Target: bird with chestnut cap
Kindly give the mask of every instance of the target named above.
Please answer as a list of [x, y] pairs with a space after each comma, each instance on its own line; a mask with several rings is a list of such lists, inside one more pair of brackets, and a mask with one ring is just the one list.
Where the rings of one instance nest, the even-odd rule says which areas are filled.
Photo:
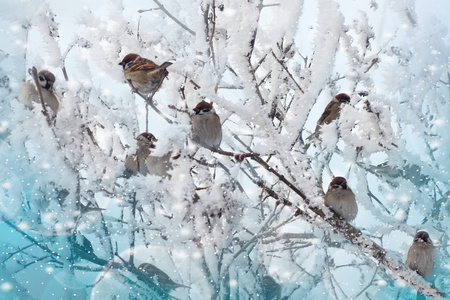
[[[44, 103], [47, 106], [51, 108], [54, 118], [57, 114], [59, 109], [59, 102], [56, 96], [54, 90], [55, 76], [52, 72], [45, 70], [41, 70], [37, 75], [37, 80], [40, 88]], [[39, 96], [39, 92], [31, 80], [29, 80], [24, 82], [19, 92], [18, 101], [26, 106], [27, 108], [32, 109], [34, 108], [34, 103], [41, 103]]]
[[161, 85], [163, 81], [168, 75], [167, 67], [173, 64], [170, 62], [165, 62], [160, 65], [155, 64], [153, 61], [142, 57], [138, 54], [130, 53], [125, 56], [119, 64], [122, 66], [125, 78], [135, 90], [142, 94], [151, 96], [154, 95]]
[[428, 233], [424, 231], [418, 231], [414, 237], [413, 242], [408, 251], [406, 262], [406, 265], [411, 269], [415, 271], [420, 275], [424, 277], [428, 275], [433, 271], [435, 258], [434, 251], [434, 247], [431, 239]]
[[351, 189], [347, 184], [346, 178], [342, 177], [335, 177], [330, 183], [327, 191], [325, 195], [325, 205], [329, 207], [338, 215], [344, 219], [349, 223], [355, 219], [358, 212], [358, 206], [355, 197], [355, 195]]
[[202, 146], [208, 148], [215, 150], [218, 150], [221, 143], [222, 137], [222, 130], [220, 121], [220, 117], [216, 113], [211, 103], [204, 101], [202, 101], [197, 104], [195, 108], [193, 109], [195, 113], [192, 117], [192, 137], [193, 141]]

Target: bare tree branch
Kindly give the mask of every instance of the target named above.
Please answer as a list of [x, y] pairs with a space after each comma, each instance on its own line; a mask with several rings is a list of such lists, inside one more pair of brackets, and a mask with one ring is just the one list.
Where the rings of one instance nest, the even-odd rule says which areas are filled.
[[[187, 31], [192, 35], [194, 36], [197, 34], [192, 30], [190, 29], [176, 18], [166, 9], [165, 8], [158, 0], [153, 0], [164, 13], [168, 16], [176, 23], [181, 26], [181, 27]], [[143, 11], [138, 11], [141, 12], [145, 12]]]

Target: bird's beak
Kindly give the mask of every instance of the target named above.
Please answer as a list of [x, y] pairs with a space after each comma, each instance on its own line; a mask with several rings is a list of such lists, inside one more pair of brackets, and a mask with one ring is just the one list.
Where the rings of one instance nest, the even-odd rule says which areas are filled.
[[198, 114], [200, 110], [198, 108], [194, 108], [193, 111], [197, 114]]
[[118, 65], [122, 65], [122, 67], [125, 63], [123, 61], [118, 64]]

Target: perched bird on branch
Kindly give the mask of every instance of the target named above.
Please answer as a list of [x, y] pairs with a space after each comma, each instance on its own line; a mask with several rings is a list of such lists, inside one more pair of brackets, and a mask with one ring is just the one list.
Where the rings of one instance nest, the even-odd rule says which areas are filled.
[[344, 93], [340, 93], [335, 96], [332, 100], [326, 107], [324, 111], [321, 116], [317, 122], [316, 128], [314, 133], [307, 138], [310, 140], [314, 137], [318, 137], [321, 132], [321, 127], [326, 124], [329, 124], [340, 116], [340, 112], [344, 104], [348, 104], [350, 101], [350, 96]]
[[414, 237], [413, 243], [410, 247], [407, 255], [406, 264], [409, 268], [415, 271], [420, 275], [424, 277], [431, 273], [433, 271], [434, 263], [434, 249], [432, 241], [430, 238], [428, 233], [424, 231], [418, 231]]
[[356, 217], [358, 210], [357, 203], [355, 199], [355, 195], [352, 190], [348, 187], [346, 179], [342, 177], [335, 177], [330, 183], [327, 191], [325, 197], [325, 205], [329, 207], [337, 214], [343, 218], [348, 222], [353, 221]]
[[[54, 118], [57, 114], [59, 109], [59, 102], [54, 92], [53, 86], [56, 80], [54, 74], [46, 70], [42, 70], [37, 74], [37, 78], [45, 105], [51, 108]], [[24, 104], [24, 105], [29, 108], [33, 110], [34, 106], [33, 102], [37, 103], [41, 103], [39, 96], [39, 93], [34, 84], [32, 80], [27, 80], [29, 81], [24, 82], [20, 90], [18, 100], [19, 102]]]
[[137, 146], [136, 153], [131, 155], [127, 155], [125, 162], [125, 168], [129, 175], [135, 175], [139, 173], [143, 175], [148, 175], [148, 169], [146, 161], [150, 154], [152, 149], [156, 147], [155, 143], [157, 140], [153, 134], [147, 132], [143, 132], [136, 138]]
[[172, 158], [172, 151], [170, 151], [164, 155], [160, 157], [151, 155], [151, 150], [156, 148], [156, 142], [158, 141], [154, 135], [145, 131], [136, 138], [137, 142], [137, 146], [136, 153], [132, 155], [127, 156], [125, 162], [126, 175], [135, 175], [139, 173], [143, 175], [151, 174], [162, 177], [170, 177], [168, 171], [172, 169], [172, 159], [176, 159], [177, 157]]
[[195, 113], [192, 117], [192, 126], [193, 140], [200, 145], [209, 148], [215, 149], [215, 150], [219, 149], [220, 144], [222, 139], [222, 132], [220, 120], [219, 116], [216, 113], [211, 103], [204, 101], [202, 101], [197, 104], [197, 106], [193, 109]]
[[175, 282], [164, 272], [155, 266], [149, 263], [142, 263], [138, 268], [149, 278], [154, 281], [156, 285], [160, 286], [164, 291], [169, 292], [174, 289], [182, 287], [186, 288], [190, 288], [191, 287], [181, 284], [179, 284]]
[[168, 152], [162, 156], [155, 156], [151, 155], [147, 158], [146, 162], [147, 168], [149, 173], [153, 175], [165, 178], [166, 177], [171, 178], [171, 176], [168, 172], [173, 169], [172, 162], [173, 160], [178, 158], [180, 156], [178, 155], [174, 157], [172, 155], [172, 151], [170, 151]]
[[130, 83], [132, 87], [142, 94], [152, 96], [160, 87], [165, 77], [167, 77], [169, 73], [166, 68], [173, 64], [170, 62], [165, 62], [159, 66], [150, 60], [133, 53], [130, 53], [123, 58], [119, 65], [123, 66], [124, 75], [126, 80]]

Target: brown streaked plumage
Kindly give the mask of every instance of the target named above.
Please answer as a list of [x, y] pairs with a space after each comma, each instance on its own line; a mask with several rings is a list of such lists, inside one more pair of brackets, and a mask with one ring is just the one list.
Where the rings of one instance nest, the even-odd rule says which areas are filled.
[[330, 123], [338, 118], [343, 104], [348, 104], [350, 101], [350, 96], [344, 93], [340, 93], [335, 96], [329, 103], [322, 114], [317, 123], [314, 134], [313, 134], [307, 139], [311, 139], [312, 137], [320, 135], [321, 131], [321, 127], [325, 124], [330, 124]]
[[158, 90], [164, 79], [169, 74], [166, 68], [173, 64], [170, 62], [165, 62], [159, 66], [150, 60], [133, 53], [130, 53], [123, 58], [119, 65], [123, 66], [124, 75], [126, 80], [137, 90], [141, 93], [145, 95], [150, 94], [154, 94]]

